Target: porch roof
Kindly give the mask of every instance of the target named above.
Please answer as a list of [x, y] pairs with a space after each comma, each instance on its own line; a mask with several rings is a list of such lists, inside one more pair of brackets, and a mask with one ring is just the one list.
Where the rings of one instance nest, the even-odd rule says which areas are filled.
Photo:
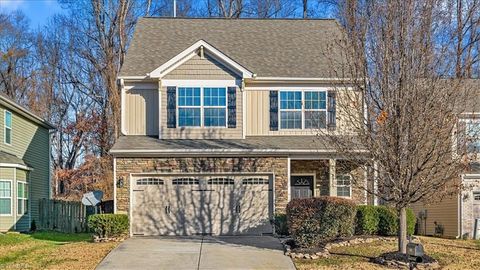
[[[250, 136], [243, 139], [159, 139], [155, 137], [143, 136], [121, 136], [117, 141], [111, 150], [112, 154], [117, 156], [128, 155], [141, 155], [143, 156], [168, 154], [173, 155], [198, 154], [220, 155], [233, 154], [250, 154], [259, 155], [266, 154], [270, 155], [289, 154], [331, 154], [336, 153], [335, 148], [329, 144], [327, 138], [320, 136]], [[367, 151], [359, 147], [355, 147], [355, 138], [351, 136], [341, 136], [337, 138], [353, 145], [351, 150], [365, 153]]]

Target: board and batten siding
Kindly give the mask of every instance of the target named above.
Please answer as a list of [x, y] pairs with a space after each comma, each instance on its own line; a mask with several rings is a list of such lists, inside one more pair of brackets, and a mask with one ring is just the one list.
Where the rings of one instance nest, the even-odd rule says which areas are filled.
[[458, 236], [458, 224], [459, 220], [458, 213], [458, 196], [448, 196], [439, 202], [426, 205], [426, 204], [420, 202], [412, 205], [411, 206], [412, 209], [417, 218], [419, 217], [419, 212], [427, 209], [427, 216], [426, 220], [422, 219], [418, 224], [420, 232], [425, 235], [435, 235], [435, 221], [436, 223], [444, 226], [444, 236], [453, 238]]
[[[50, 194], [50, 183], [49, 179], [50, 175], [50, 169], [49, 130], [33, 122], [12, 110], [8, 110], [12, 113], [12, 144], [8, 145], [4, 143], [4, 113], [6, 108], [0, 105], [0, 150], [14, 155], [20, 158], [34, 170], [28, 172], [29, 184], [30, 204], [29, 211], [31, 216], [31, 220], [38, 220], [38, 201], [43, 198], [49, 198]], [[19, 173], [19, 177], [22, 177], [22, 173]], [[16, 183], [14, 187], [16, 192]]]
[[[280, 127], [280, 121], [278, 131], [270, 131], [270, 111], [269, 86], [263, 86], [265, 89], [257, 90], [250, 90], [248, 84], [246, 87], [246, 126], [246, 136], [253, 136], [278, 135], [282, 136], [291, 135], [314, 135], [318, 134], [319, 130], [313, 129], [298, 129], [282, 130]], [[348, 124], [349, 120], [346, 113], [341, 109], [346, 107], [337, 105], [336, 114], [336, 127], [335, 132], [342, 135], [352, 134], [353, 130], [352, 126]], [[347, 95], [342, 91], [350, 91], [349, 93], [353, 93], [350, 90], [337, 90], [337, 104], [341, 103], [342, 99], [352, 99], [353, 95]], [[301, 84], [292, 91], [299, 90], [303, 90]], [[361, 105], [361, 99], [356, 103]], [[271, 85], [273, 86], [278, 87], [278, 85]], [[280, 116], [280, 109], [279, 111], [279, 118]]]
[[127, 135], [158, 135], [159, 128], [159, 118], [158, 114], [159, 110], [158, 83], [131, 83], [130, 85], [126, 85], [124, 97], [125, 98], [123, 111], [124, 115], [124, 129]]

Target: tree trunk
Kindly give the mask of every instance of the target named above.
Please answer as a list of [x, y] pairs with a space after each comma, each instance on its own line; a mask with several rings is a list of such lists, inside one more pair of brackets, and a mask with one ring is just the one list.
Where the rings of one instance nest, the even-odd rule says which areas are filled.
[[398, 239], [398, 251], [401, 253], [406, 254], [407, 238], [407, 226], [406, 209], [407, 208], [403, 207], [399, 209], [398, 208], [399, 216], [399, 220]]

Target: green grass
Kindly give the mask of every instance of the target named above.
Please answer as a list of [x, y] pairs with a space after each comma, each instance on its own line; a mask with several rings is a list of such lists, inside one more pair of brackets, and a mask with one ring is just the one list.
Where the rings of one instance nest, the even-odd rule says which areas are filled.
[[[330, 257], [316, 260], [294, 259], [295, 264], [299, 270], [322, 269], [384, 269], [382, 266], [372, 263], [371, 259], [385, 252], [395, 251], [397, 247], [395, 242], [390, 242], [376, 241], [372, 243], [332, 248]], [[480, 269], [480, 241], [443, 239], [430, 237], [421, 237], [422, 243], [424, 244], [426, 253], [439, 261], [439, 264], [445, 269]]]
[[49, 231], [40, 231], [32, 234], [30, 236], [35, 239], [42, 240], [51, 241], [59, 243], [80, 242], [84, 242], [93, 240], [91, 234], [87, 233], [81, 233], [71, 234]]
[[93, 243], [91, 240], [91, 235], [86, 233], [74, 234], [70, 234], [48, 231], [41, 231], [31, 234], [24, 234], [14, 233], [0, 234], [0, 269], [94, 269], [97, 264], [102, 260], [107, 253], [117, 245], [117, 243]]

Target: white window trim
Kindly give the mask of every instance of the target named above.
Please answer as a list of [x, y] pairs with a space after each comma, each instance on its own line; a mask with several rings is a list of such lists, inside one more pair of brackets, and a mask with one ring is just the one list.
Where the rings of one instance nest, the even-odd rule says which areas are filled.
[[[464, 136], [468, 136], [467, 131], [468, 133], [467, 125], [471, 123], [473, 123], [480, 124], [480, 119], [476, 118], [462, 118], [458, 120], [461, 121], [465, 123], [465, 132]], [[468, 152], [468, 147], [467, 149], [467, 154], [475, 154], [475, 152]]]
[[[279, 91], [278, 100], [278, 126], [279, 130], [288, 131], [311, 130], [318, 130], [318, 128], [305, 128], [305, 112], [316, 111], [325, 111], [326, 118], [325, 119], [325, 127], [319, 129], [323, 130], [327, 129], [328, 113], [328, 91], [324, 89], [284, 89]], [[305, 92], [324, 92], [326, 97], [325, 104], [326, 104], [325, 109], [305, 109]], [[281, 109], [281, 92], [301, 92], [301, 109]], [[301, 111], [301, 128], [282, 128], [281, 120], [282, 120], [281, 116], [281, 112], [298, 112]]]
[[[335, 177], [335, 186], [337, 197], [343, 198], [347, 198], [351, 199], [352, 197], [352, 176], [349, 174], [348, 173], [344, 174], [339, 174], [337, 173]], [[338, 178], [339, 176], [344, 177], [344, 176], [348, 176], [350, 179], [350, 185], [339, 185], [338, 182]], [[338, 195], [338, 187], [349, 187], [349, 196], [342, 196]]]
[[[22, 181], [17, 180], [17, 197], [16, 195], [17, 202], [16, 200], [17, 207], [17, 211], [16, 213], [18, 217], [24, 216], [29, 214], [28, 210], [25, 214], [25, 199], [29, 204], [29, 196], [30, 194], [29, 189], [27, 192], [27, 197], [19, 197], [18, 194], [18, 189], [19, 191], [18, 185], [20, 184], [24, 184], [24, 192], [25, 194], [25, 189], [28, 189], [28, 185], [29, 186], [27, 181]], [[23, 202], [23, 209], [22, 207], [23, 213], [18, 213], [18, 208], [19, 210], [18, 204], [18, 200], [22, 200]], [[30, 208], [27, 209], [30, 210]]]
[[[206, 128], [219, 129], [228, 128], [228, 86], [182, 86], [176, 88], [176, 116], [177, 126], [180, 128], [196, 129], [197, 128]], [[179, 106], [179, 88], [200, 88], [200, 106]], [[225, 88], [225, 106], [204, 106], [204, 88]], [[204, 108], [225, 108], [225, 126], [205, 126], [204, 115]], [[200, 109], [200, 126], [180, 126], [179, 120], [180, 118], [179, 111], [182, 108]]]
[[8, 199], [9, 198], [11, 201], [10, 206], [11, 204], [10, 214], [0, 214], [0, 216], [12, 216], [14, 215], [13, 210], [14, 210], [13, 203], [14, 205], [13, 196], [13, 189], [14, 191], [13, 184], [14, 180], [4, 179], [0, 179], [0, 182], [10, 182], [10, 197], [1, 197], [0, 198], [4, 199]]
[[[12, 145], [13, 137], [13, 132], [12, 128], [13, 124], [13, 115], [10, 111], [6, 110], [4, 110], [4, 144], [8, 145]], [[11, 120], [11, 126], [9, 127], [7, 126], [6, 122], [7, 117], [7, 113], [10, 114]], [[9, 144], [6, 140], [7, 136], [6, 135], [6, 130], [9, 129], [10, 131], [10, 141]]]

